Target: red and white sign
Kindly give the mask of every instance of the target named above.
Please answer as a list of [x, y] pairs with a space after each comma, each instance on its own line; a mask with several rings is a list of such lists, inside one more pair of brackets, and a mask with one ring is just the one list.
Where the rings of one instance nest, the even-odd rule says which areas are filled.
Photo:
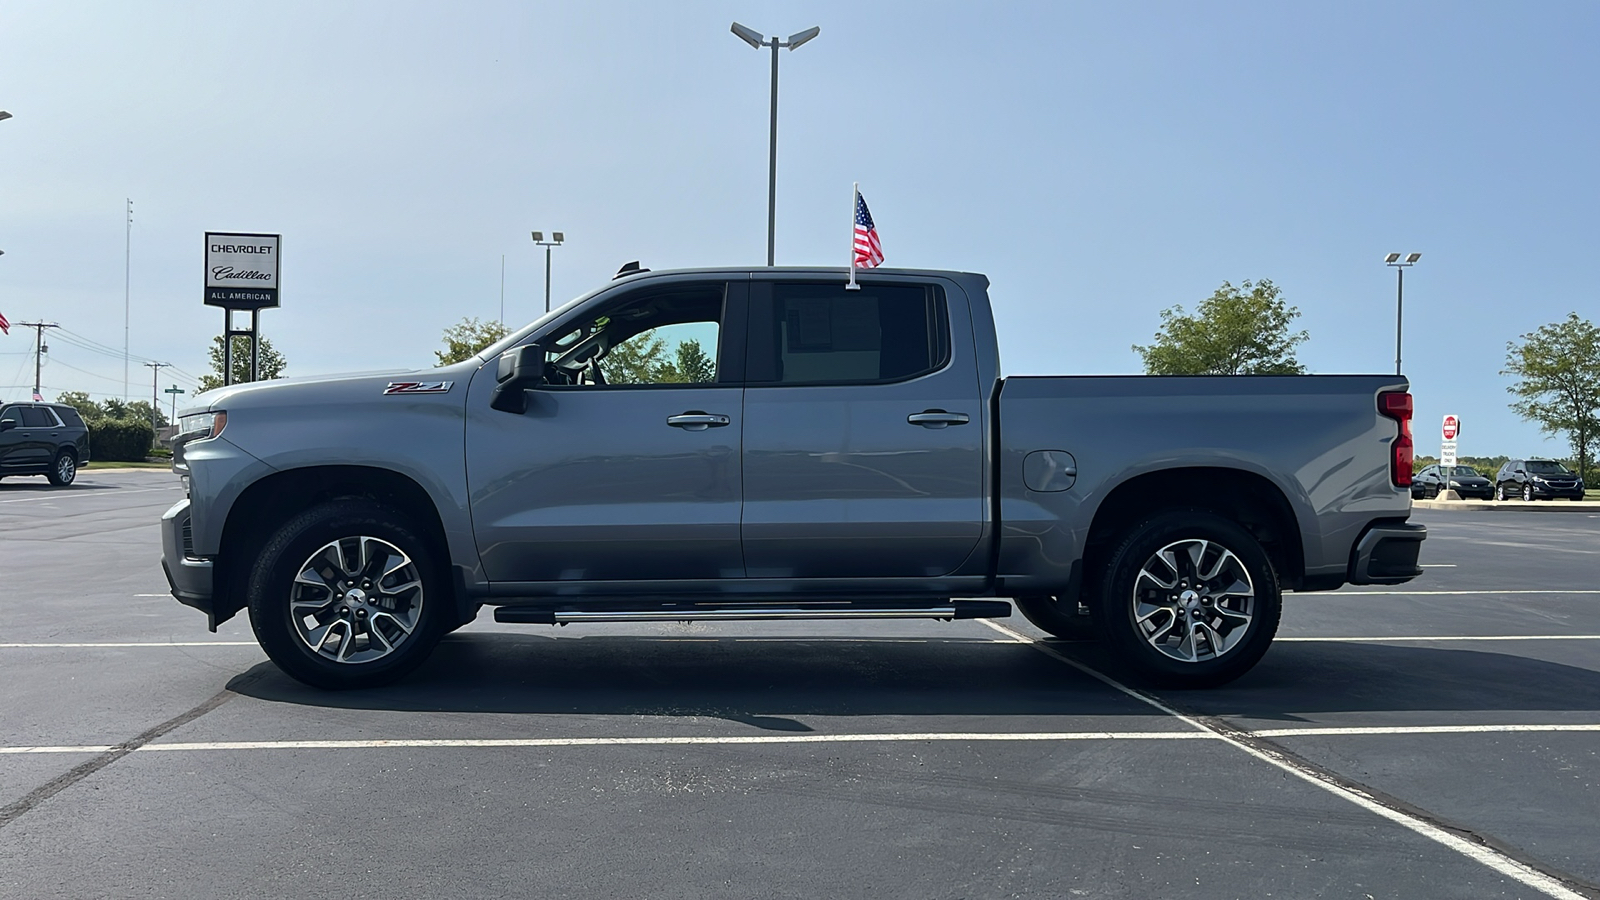
[[1446, 415], [1443, 419], [1442, 432], [1444, 441], [1453, 441], [1456, 439], [1460, 429], [1460, 421], [1457, 416], [1451, 415]]

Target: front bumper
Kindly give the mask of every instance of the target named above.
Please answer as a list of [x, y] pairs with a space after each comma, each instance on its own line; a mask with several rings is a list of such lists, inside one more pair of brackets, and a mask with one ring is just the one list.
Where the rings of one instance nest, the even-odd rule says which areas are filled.
[[1352, 584], [1399, 584], [1409, 581], [1422, 573], [1417, 563], [1422, 542], [1426, 537], [1426, 528], [1420, 524], [1393, 522], [1371, 526], [1353, 548], [1347, 580]]
[[212, 616], [212, 600], [214, 592], [212, 560], [194, 558], [190, 511], [190, 500], [186, 498], [175, 504], [162, 516], [161, 525], [163, 551], [162, 566], [173, 596], [180, 602]]
[[1560, 486], [1533, 482], [1533, 496], [1540, 498], [1559, 498], [1582, 499], [1584, 494], [1584, 489], [1576, 485], [1566, 486]]

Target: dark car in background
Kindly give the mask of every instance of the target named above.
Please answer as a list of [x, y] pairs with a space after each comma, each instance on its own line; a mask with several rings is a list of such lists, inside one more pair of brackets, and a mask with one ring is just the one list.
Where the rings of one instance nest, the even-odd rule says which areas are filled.
[[34, 475], [45, 475], [53, 485], [64, 486], [74, 482], [78, 468], [90, 460], [90, 446], [87, 426], [74, 408], [63, 404], [15, 402], [0, 404], [0, 477]]
[[[1430, 464], [1413, 477], [1411, 492], [1413, 499], [1435, 499], [1444, 489], [1453, 490], [1463, 499], [1491, 499], [1494, 492], [1494, 484], [1470, 466], [1461, 465], [1445, 467]], [[1440, 470], [1448, 470], [1448, 488], [1444, 486], [1445, 474]]]
[[1562, 464], [1553, 460], [1533, 458], [1529, 459], [1512, 459], [1502, 466], [1495, 478], [1495, 497], [1502, 500], [1509, 499], [1535, 500], [1563, 498], [1582, 501], [1586, 487], [1581, 478]]

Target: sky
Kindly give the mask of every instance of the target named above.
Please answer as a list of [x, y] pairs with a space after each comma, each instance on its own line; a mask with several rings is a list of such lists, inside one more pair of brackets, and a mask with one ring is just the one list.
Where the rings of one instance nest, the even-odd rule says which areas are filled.
[[[782, 36], [820, 25], [819, 38], [781, 57], [776, 243], [778, 264], [846, 265], [852, 181], [870, 202], [889, 265], [985, 272], [991, 280], [1005, 374], [1134, 374], [1166, 307], [1192, 308], [1224, 283], [1272, 279], [1311, 336], [1298, 355], [1314, 374], [1394, 372], [1396, 276], [1381, 260], [1390, 250], [1424, 254], [1405, 279], [1404, 367], [1416, 398], [1419, 453], [1436, 453], [1440, 417], [1460, 415], [1462, 455], [1567, 454], [1507, 408], [1506, 342], [1573, 312], [1593, 320], [1600, 311], [1600, 52], [1600, 5], [1592, 3], [867, 3], [68, 3], [7, 0], [0, 16], [0, 164], [0, 312], [12, 321], [54, 321], [43, 391], [149, 398], [154, 360], [161, 386], [195, 387], [223, 313], [201, 304], [204, 231], [282, 233], [282, 308], [262, 313], [262, 330], [299, 375], [431, 365], [444, 328], [472, 315], [523, 324], [543, 312], [545, 260], [529, 231], [566, 232], [551, 261], [555, 304], [599, 286], [629, 259], [654, 269], [765, 263], [770, 58], [728, 32], [732, 21]], [[15, 327], [0, 339], [0, 398], [23, 399], [31, 389], [33, 329]], [[124, 380], [124, 312], [131, 363]]]

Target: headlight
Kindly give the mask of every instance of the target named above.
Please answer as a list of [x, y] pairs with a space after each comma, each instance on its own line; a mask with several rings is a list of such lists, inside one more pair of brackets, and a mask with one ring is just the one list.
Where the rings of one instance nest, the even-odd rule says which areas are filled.
[[189, 441], [202, 440], [218, 437], [223, 431], [227, 420], [226, 412], [216, 411], [180, 417], [179, 423], [179, 436]]
[[1536, 475], [1531, 478], [1535, 482], [1541, 484], [1545, 483], [1545, 479], [1541, 476]]

